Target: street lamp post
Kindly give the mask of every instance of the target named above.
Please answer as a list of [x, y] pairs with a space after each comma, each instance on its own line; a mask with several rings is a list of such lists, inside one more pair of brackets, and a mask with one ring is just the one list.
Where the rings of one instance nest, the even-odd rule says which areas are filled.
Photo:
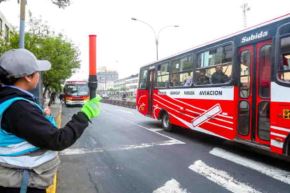
[[19, 36], [19, 46], [20, 48], [24, 48], [25, 31], [25, 10], [26, 0], [21, 0], [20, 5], [20, 21]]
[[163, 27], [158, 30], [158, 32], [156, 32], [156, 30], [148, 23], [136, 18], [131, 18], [131, 20], [136, 21], [138, 21], [146, 25], [153, 31], [155, 40], [156, 52], [156, 59], [158, 60], [159, 55], [158, 57], [159, 52], [158, 54], [159, 50], [158, 52], [159, 40], [159, 36], [161, 32], [162, 31], [167, 28], [173, 27], [175, 28], [180, 26], [176, 25], [168, 25]]

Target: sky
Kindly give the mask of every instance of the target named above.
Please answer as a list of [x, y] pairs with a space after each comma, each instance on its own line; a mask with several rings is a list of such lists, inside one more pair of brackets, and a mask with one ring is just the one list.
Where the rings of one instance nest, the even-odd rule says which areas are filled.
[[[80, 51], [81, 67], [77, 75], [79, 77], [88, 77], [89, 53], [88, 55], [89, 40], [88, 36], [91, 34], [97, 34], [97, 66], [105, 66], [110, 69], [118, 71], [120, 79], [139, 72], [140, 67], [156, 61], [156, 56], [155, 35], [161, 29], [166, 26], [178, 25], [178, 28], [170, 27], [165, 28], [160, 32], [158, 37], [159, 43], [159, 59], [165, 58], [175, 54], [189, 49], [198, 45], [235, 32], [244, 29], [244, 21], [241, 5], [247, 2], [251, 10], [247, 12], [247, 26], [249, 27], [272, 19], [276, 17], [290, 13], [290, 0], [172, 0], [71, 0], [71, 5], [64, 9], [60, 9], [49, 0], [27, 0], [27, 9], [32, 12], [33, 17], [40, 17], [57, 33], [62, 33], [78, 47]], [[8, 0], [0, 4], [0, 10], [11, 24], [17, 27], [19, 26], [19, 5], [16, 0]], [[149, 24], [152, 28], [139, 21], [135, 21], [131, 20], [132, 17], [136, 18]]]

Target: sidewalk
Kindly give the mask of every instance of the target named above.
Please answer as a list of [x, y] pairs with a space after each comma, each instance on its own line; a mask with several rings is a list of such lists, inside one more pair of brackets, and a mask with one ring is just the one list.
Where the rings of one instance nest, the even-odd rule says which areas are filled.
[[[54, 116], [56, 122], [59, 129], [61, 126], [62, 109], [62, 105], [60, 101], [61, 100], [56, 99], [54, 104], [53, 105], [52, 103], [50, 107], [52, 116]], [[57, 185], [57, 173], [54, 178], [53, 183], [51, 186], [46, 189], [46, 193], [56, 193]], [[49, 100], [46, 100], [44, 106], [45, 108], [47, 105]]]
[[[53, 115], [55, 119], [58, 127], [61, 127], [61, 121], [62, 109], [62, 105], [59, 99], [56, 99], [54, 104], [50, 104], [52, 105], [50, 106], [52, 117]], [[44, 108], [48, 106], [48, 103], [49, 99], [46, 99], [44, 104]]]

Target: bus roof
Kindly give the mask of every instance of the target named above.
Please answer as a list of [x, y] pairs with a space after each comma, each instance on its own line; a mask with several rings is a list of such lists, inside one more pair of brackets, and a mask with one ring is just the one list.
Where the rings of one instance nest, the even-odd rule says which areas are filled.
[[153, 62], [143, 66], [143, 67], [148, 66], [149, 66], [158, 62], [160, 62], [168, 59], [194, 50], [200, 48], [204, 47], [204, 46], [216, 43], [241, 34], [246, 33], [252, 30], [268, 25], [282, 20], [288, 18], [290, 18], [290, 13], [286, 13], [288, 14], [283, 15], [267, 21], [261, 23], [247, 28], [233, 33], [225, 36], [223, 36], [214, 40], [206, 42], [188, 49], [181, 51], [177, 53], [161, 59], [161, 60]]

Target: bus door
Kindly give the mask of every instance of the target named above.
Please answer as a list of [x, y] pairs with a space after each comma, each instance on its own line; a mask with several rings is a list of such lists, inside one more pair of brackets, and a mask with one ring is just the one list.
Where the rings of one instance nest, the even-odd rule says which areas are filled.
[[239, 139], [243, 140], [250, 141], [257, 144], [268, 145], [269, 147], [270, 133], [270, 107], [271, 63], [271, 41], [263, 41], [265, 42], [260, 42], [254, 45], [247, 46], [239, 48], [240, 66], [240, 71], [239, 75], [240, 79], [239, 89], [238, 118], [238, 131], [237, 135]]
[[152, 115], [153, 109], [153, 101], [154, 87], [155, 73], [155, 69], [149, 69], [148, 84], [148, 113], [146, 114], [151, 115]]

